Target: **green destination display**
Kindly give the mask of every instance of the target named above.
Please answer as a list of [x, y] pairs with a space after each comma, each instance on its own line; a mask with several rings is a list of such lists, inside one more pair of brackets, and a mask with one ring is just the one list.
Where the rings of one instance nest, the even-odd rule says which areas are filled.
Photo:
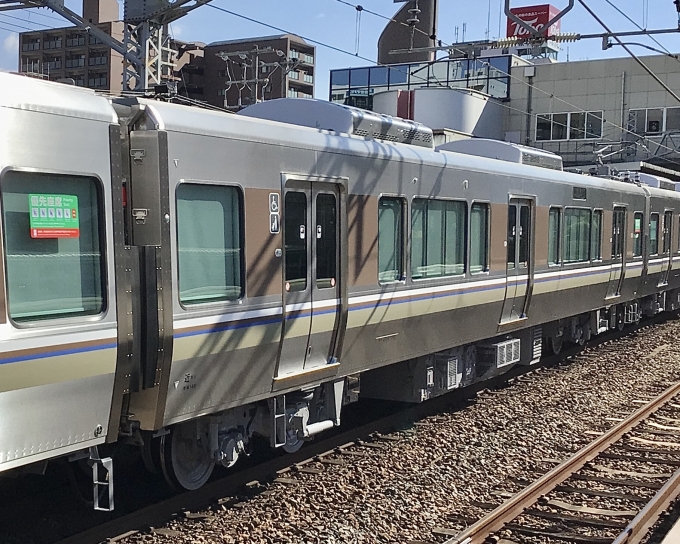
[[29, 194], [30, 234], [32, 238], [79, 238], [79, 220], [78, 199], [76, 195]]

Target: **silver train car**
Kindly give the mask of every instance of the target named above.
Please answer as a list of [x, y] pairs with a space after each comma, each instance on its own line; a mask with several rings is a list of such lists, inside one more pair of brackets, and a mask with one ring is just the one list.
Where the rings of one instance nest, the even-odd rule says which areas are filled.
[[102, 455], [108, 443], [141, 445], [145, 462], [178, 488], [195, 489], [204, 484], [217, 464], [231, 466], [250, 449], [253, 434], [268, 436], [272, 446], [294, 451], [319, 432], [339, 424], [349, 377], [359, 376], [361, 396], [418, 402], [537, 360], [545, 350], [559, 351], [564, 341], [582, 343], [595, 335], [680, 306], [680, 193], [432, 148], [431, 131], [414, 123], [311, 101], [264, 103], [239, 116], [139, 98], [109, 98], [84, 89], [0, 73], [0, 151], [1, 251], [0, 270], [0, 474], [41, 468], [52, 458], [89, 459], [100, 472], [93, 485], [112, 489], [112, 460]]

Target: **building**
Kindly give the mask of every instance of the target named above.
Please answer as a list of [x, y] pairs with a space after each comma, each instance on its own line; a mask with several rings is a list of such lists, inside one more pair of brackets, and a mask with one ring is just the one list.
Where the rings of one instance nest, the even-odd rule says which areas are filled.
[[248, 39], [223, 41], [197, 46], [192, 50], [188, 48], [182, 58], [182, 65], [177, 72], [179, 94], [217, 106], [237, 110], [258, 101], [286, 97], [312, 98], [314, 94], [315, 62], [315, 48], [297, 36], [285, 34]]
[[[123, 60], [121, 55], [113, 51], [105, 44], [85, 31], [76, 27], [67, 27], [19, 33], [19, 71], [52, 80], [72, 81], [76, 85], [101, 90], [120, 91], [122, 88]], [[119, 20], [119, 8], [117, 0], [83, 0], [83, 18], [94, 24], [100, 29], [118, 40], [123, 42], [124, 24]]]
[[[664, 175], [680, 182], [680, 103], [664, 89], [632, 58], [605, 59], [558, 63], [552, 58], [528, 59], [502, 51], [484, 51], [477, 59], [442, 59], [433, 64], [419, 63], [335, 70], [330, 75], [330, 100], [416, 120], [432, 127], [436, 135], [447, 131], [457, 137], [476, 137], [495, 138], [555, 152], [563, 157], [565, 166], [571, 167], [610, 164], [620, 170], [636, 170]], [[680, 90], [680, 63], [666, 55], [640, 57], [648, 67], [672, 89]]]

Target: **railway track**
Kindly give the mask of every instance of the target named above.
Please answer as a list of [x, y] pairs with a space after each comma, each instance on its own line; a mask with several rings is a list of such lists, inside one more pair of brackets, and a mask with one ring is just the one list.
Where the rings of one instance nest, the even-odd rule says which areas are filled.
[[[522, 537], [536, 537], [580, 544], [637, 544], [643, 540], [651, 528], [680, 493], [680, 383], [676, 383], [605, 432], [591, 443], [501, 504], [487, 515], [450, 539], [445, 544], [482, 544], [494, 535], [508, 544], [524, 542]], [[662, 346], [649, 355], [655, 356], [667, 346]], [[619, 507], [601, 507], [608, 502]], [[588, 506], [593, 502], [600, 506]]]
[[[309, 479], [320, 472], [378, 452], [393, 442], [409, 438], [410, 431], [394, 433], [396, 429], [412, 426], [413, 422], [439, 412], [454, 409], [456, 404], [464, 406], [470, 398], [483, 389], [498, 387], [504, 382], [515, 378], [524, 379], [522, 375], [539, 367], [544, 367], [578, 354], [583, 348], [575, 346], [556, 356], [545, 358], [539, 365], [532, 367], [520, 367], [494, 381], [484, 383], [460, 392], [453, 401], [449, 396], [440, 397], [422, 405], [412, 406], [376, 420], [370, 423], [341, 432], [317, 442], [312, 442], [295, 454], [275, 458], [254, 467], [237, 471], [224, 478], [210, 483], [198, 491], [182, 494], [154, 504], [61, 540], [59, 544], [85, 544], [105, 541], [114, 542], [123, 541], [139, 532], [161, 527], [171, 520], [191, 522], [199, 522], [207, 515], [191, 513], [203, 509], [245, 508], [249, 499], [269, 492], [267, 485], [273, 483], [283, 486], [291, 486], [297, 481]], [[612, 341], [665, 320], [667, 316], [662, 315], [646, 322], [637, 328], [631, 328], [599, 337], [590, 343], [590, 347]], [[152, 534], [172, 536], [173, 529], [162, 528], [149, 530]]]

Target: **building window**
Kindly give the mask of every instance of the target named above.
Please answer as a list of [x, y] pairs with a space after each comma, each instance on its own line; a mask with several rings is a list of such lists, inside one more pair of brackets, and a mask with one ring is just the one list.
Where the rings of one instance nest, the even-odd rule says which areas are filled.
[[79, 55], [75, 55], [67, 57], [65, 63], [66, 68], [70, 68], [83, 67], [85, 64], [85, 57], [84, 53]]
[[489, 271], [489, 205], [484, 203], [475, 203], [471, 206], [470, 215], [470, 272], [474, 274]]
[[40, 49], [40, 38], [29, 38], [24, 40], [22, 44], [22, 51], [26, 52], [29, 51], [35, 51]]
[[588, 262], [590, 255], [590, 239], [591, 217], [591, 211], [586, 209], [570, 208], [565, 209], [565, 240], [564, 263]]
[[179, 294], [180, 300], [184, 305], [240, 299], [243, 293], [242, 266], [242, 207], [240, 191], [235, 187], [215, 185], [203, 185], [184, 183], [178, 186], [176, 191], [177, 207], [177, 231]]
[[50, 37], [45, 41], [44, 45], [44, 49], [48, 50], [49, 49], [60, 49], [62, 46], [62, 41], [61, 37]]
[[293, 70], [288, 73], [288, 76], [290, 79], [297, 80], [299, 79], [299, 72]]
[[652, 213], [650, 221], [650, 246], [649, 255], [657, 255], [659, 251], [659, 247], [658, 243], [659, 237], [659, 213]]
[[51, 58], [46, 58], [44, 62], [44, 69], [48, 70], [56, 70], [61, 69], [62, 66], [62, 62], [60, 57], [49, 57]]
[[72, 34], [67, 36], [66, 43], [67, 47], [71, 47], [84, 46], [86, 41], [85, 39], [85, 35], [76, 34]]
[[91, 54], [88, 59], [88, 65], [91, 66], [106, 65], [108, 61], [108, 55], [105, 53], [97, 53], [95, 54]]
[[466, 206], [465, 202], [415, 198], [412, 204], [412, 238], [411, 271], [413, 279], [422, 279], [463, 274], [465, 270], [465, 244]]
[[536, 115], [536, 141], [547, 141], [597, 139], [602, 138], [603, 124], [603, 111], [594, 111], [592, 112], [574, 112], [562, 113], [542, 114]]
[[98, 190], [98, 182], [91, 178], [9, 171], [1, 182], [4, 241], [6, 250], [7, 284], [10, 318], [20, 322], [100, 314], [105, 308], [104, 272], [105, 259], [101, 251], [101, 196]]
[[108, 83], [108, 79], [106, 74], [91, 74], [91, 76], [88, 80], [88, 87], [92, 88], [96, 88], [107, 87]]
[[560, 261], [561, 210], [558, 208], [550, 208], [549, 213], [548, 247], [548, 265], [558, 265]]
[[634, 212], [634, 221], [633, 244], [633, 256], [638, 257], [642, 256], [643, 227], [644, 217], [642, 212]]
[[386, 283], [398, 281], [403, 279], [403, 252], [404, 248], [403, 221], [405, 205], [403, 198], [383, 197], [379, 199], [378, 210], [378, 278], [380, 283]]
[[629, 111], [628, 130], [637, 134], [657, 135], [667, 131], [675, 131], [680, 130], [680, 108], [676, 107], [670, 108], [661, 108], [633, 109]]

